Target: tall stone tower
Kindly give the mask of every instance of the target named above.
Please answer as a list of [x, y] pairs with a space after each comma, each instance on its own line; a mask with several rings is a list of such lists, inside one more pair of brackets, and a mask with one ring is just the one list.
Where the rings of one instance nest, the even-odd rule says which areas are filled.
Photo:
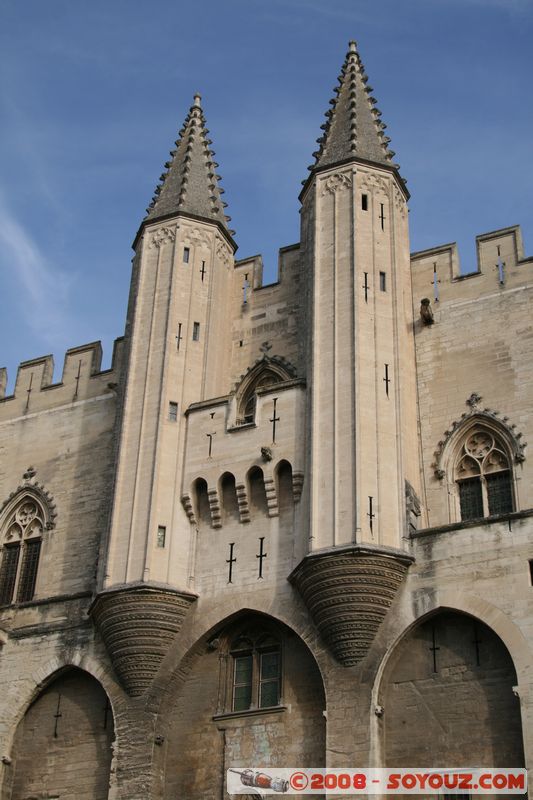
[[214, 156], [197, 93], [148, 211], [134, 242], [135, 255], [126, 330], [127, 374], [120, 433], [119, 455], [110, 532], [101, 584], [102, 589], [93, 611], [118, 672], [131, 694], [140, 694], [152, 677], [194, 594], [186, 591], [191, 567], [190, 525], [179, 501], [186, 445], [186, 419], [183, 412], [191, 403], [222, 394], [227, 380], [230, 326], [227, 311], [236, 246], [229, 231]]
[[366, 651], [410, 560], [402, 548], [406, 530], [406, 493], [410, 504], [419, 493], [414, 347], [407, 212], [407, 190], [392, 156], [361, 60], [352, 41], [343, 66], [312, 167], [302, 192], [302, 247], [309, 272], [307, 373], [310, 386], [308, 431], [309, 555], [293, 575], [318, 625], [340, 659], [347, 664], [357, 663]]

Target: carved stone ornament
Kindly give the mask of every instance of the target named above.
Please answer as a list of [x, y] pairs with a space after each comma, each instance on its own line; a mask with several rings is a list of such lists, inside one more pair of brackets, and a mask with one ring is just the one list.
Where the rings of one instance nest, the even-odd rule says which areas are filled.
[[5, 514], [9, 513], [20, 499], [27, 494], [29, 500], [33, 496], [42, 507], [46, 521], [44, 523], [44, 529], [49, 530], [54, 529], [56, 524], [57, 512], [55, 501], [49, 491], [35, 480], [36, 471], [31, 465], [23, 474], [24, 481], [12, 492], [4, 502], [0, 504], [0, 522]]
[[261, 454], [263, 461], [267, 462], [272, 461], [273, 457], [273, 453], [271, 447], [266, 446], [262, 446], [264, 447], [261, 447]]
[[364, 172], [359, 170], [360, 179], [362, 188], [371, 189], [375, 189], [388, 196], [391, 182], [381, 175], [378, 175], [372, 172]]
[[421, 301], [420, 314], [422, 321], [424, 325], [432, 325], [434, 322], [434, 317], [429, 298], [423, 298]]
[[452, 439], [456, 441], [456, 436], [461, 434], [461, 428], [466, 433], [467, 428], [476, 423], [476, 422], [502, 436], [508, 446], [515, 463], [521, 463], [525, 461], [525, 449], [528, 443], [523, 440], [523, 434], [518, 432], [515, 424], [509, 424], [509, 416], [501, 416], [499, 411], [488, 408], [481, 408], [479, 404], [483, 398], [477, 393], [473, 392], [466, 401], [469, 411], [462, 414], [461, 418], [452, 422], [450, 428], [445, 431], [443, 438], [439, 441], [434, 454], [436, 459], [432, 465], [435, 477], [441, 480], [445, 478], [446, 474], [445, 466]]
[[105, 591], [98, 595], [91, 606], [90, 613], [96, 626], [104, 641], [116, 673], [124, 688], [131, 697], [140, 696], [148, 689], [182, 624], [184, 618], [191, 605], [198, 598], [194, 594], [146, 584], [139, 584]]
[[182, 234], [185, 241], [206, 247], [210, 247], [212, 243], [212, 236], [207, 232], [197, 227], [193, 227], [186, 225], [182, 225]]
[[352, 180], [349, 174], [343, 173], [339, 173], [330, 176], [323, 181], [321, 194], [324, 195], [327, 193], [334, 194], [339, 191], [350, 188], [352, 185]]
[[216, 238], [216, 255], [219, 260], [221, 260], [228, 268], [231, 264], [233, 259], [233, 254], [230, 248], [226, 242], [218, 235]]
[[175, 242], [176, 232], [176, 227], [163, 226], [150, 234], [149, 243], [149, 248], [160, 248], [163, 244]]
[[402, 192], [398, 189], [396, 185], [393, 185], [393, 191], [394, 205], [397, 210], [400, 214], [402, 218], [406, 218], [408, 209], [405, 197]]
[[321, 550], [307, 555], [291, 574], [289, 580], [299, 591], [319, 631], [335, 658], [345, 667], [357, 665], [368, 653], [379, 627], [391, 605], [410, 565], [415, 559], [408, 554], [391, 548], [381, 548], [368, 545], [351, 545]]

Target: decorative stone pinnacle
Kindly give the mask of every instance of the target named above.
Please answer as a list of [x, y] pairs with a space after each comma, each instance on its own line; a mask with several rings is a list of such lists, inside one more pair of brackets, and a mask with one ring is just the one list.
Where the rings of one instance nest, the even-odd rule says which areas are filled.
[[367, 75], [356, 46], [356, 42], [352, 40], [349, 44], [345, 59], [338, 80], [338, 85], [334, 90], [334, 98], [330, 101], [331, 109], [326, 112], [327, 121], [323, 127], [324, 135], [318, 140], [319, 150], [313, 154], [316, 162], [309, 169], [330, 167], [338, 163], [343, 163], [352, 158], [359, 158], [376, 164], [397, 167], [392, 161], [393, 151], [388, 149], [389, 138], [383, 135], [384, 125], [379, 121], [380, 111], [375, 108], [376, 100], [370, 93]]
[[201, 106], [201, 96], [197, 91], [194, 95], [194, 99], [193, 106], [196, 107], [200, 108]]
[[30, 480], [36, 475], [36, 471], [34, 467], [33, 466], [29, 466], [27, 470], [24, 472], [23, 477], [26, 480]]

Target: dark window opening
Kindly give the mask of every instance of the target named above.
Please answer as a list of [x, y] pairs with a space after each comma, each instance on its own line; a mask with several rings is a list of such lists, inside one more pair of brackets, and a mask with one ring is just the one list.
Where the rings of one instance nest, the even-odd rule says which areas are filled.
[[18, 543], [4, 545], [2, 556], [2, 561], [0, 569], [0, 605], [8, 604], [12, 601], [16, 580], [20, 551], [20, 545]]
[[486, 475], [486, 480], [489, 510], [489, 514], [493, 515], [509, 513], [513, 511], [513, 502], [511, 480], [511, 476], [509, 471], [503, 471]]
[[379, 276], [380, 290], [384, 292], [386, 291], [386, 273], [380, 271]]
[[27, 602], [32, 600], [34, 595], [41, 544], [41, 539], [32, 539], [25, 542], [23, 550], [23, 555], [21, 571], [17, 597], [18, 602]]
[[158, 526], [157, 537], [157, 548], [164, 548], [166, 543], [166, 526]]
[[461, 519], [464, 521], [483, 517], [483, 503], [481, 482], [480, 478], [476, 477], [458, 481], [459, 488]]
[[190, 257], [190, 248], [188, 247], [184, 247], [183, 254], [183, 262], [185, 263], [189, 263]]
[[361, 199], [361, 207], [363, 211], [367, 211], [368, 209], [368, 195], [366, 194], [362, 194]]
[[199, 341], [200, 337], [200, 323], [198, 322], [193, 322], [193, 329], [192, 340], [195, 341]]

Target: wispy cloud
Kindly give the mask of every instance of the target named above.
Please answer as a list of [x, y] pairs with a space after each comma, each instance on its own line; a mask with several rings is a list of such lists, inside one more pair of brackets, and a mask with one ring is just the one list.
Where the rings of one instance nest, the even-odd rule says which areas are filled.
[[51, 265], [30, 234], [11, 212], [4, 198], [0, 194], [0, 244], [1, 248], [0, 271], [5, 271], [18, 285], [20, 292], [14, 296], [12, 304], [17, 304], [21, 315], [25, 322], [49, 346], [55, 346], [62, 342], [70, 324], [68, 309], [72, 281], [65, 273]]

